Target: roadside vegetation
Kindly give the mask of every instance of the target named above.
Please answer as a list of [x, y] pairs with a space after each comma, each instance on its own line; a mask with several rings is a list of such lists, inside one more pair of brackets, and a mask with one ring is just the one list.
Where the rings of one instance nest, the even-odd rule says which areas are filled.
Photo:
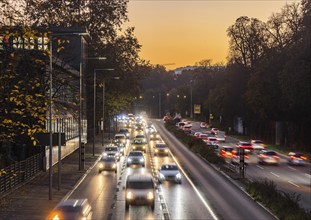
[[174, 120], [169, 122], [166, 122], [165, 125], [166, 129], [168, 130], [175, 135], [175, 137], [179, 139], [182, 142], [193, 152], [199, 155], [211, 163], [216, 165], [223, 164], [225, 163], [224, 159], [216, 154], [214, 149], [210, 147], [206, 147], [208, 146], [201, 140], [189, 135], [187, 135], [181, 130], [176, 128]]
[[[254, 200], [259, 202], [265, 206], [270, 208], [268, 209], [281, 220], [292, 220], [311, 219], [311, 212], [309, 212], [299, 206], [300, 195], [287, 193], [277, 189], [276, 184], [272, 181], [266, 180], [258, 180], [251, 182], [246, 179], [238, 179], [244, 186], [247, 192], [252, 196]], [[177, 128], [174, 121], [170, 121], [165, 123], [166, 129], [172, 133], [177, 138], [182, 142], [193, 152], [199, 155], [211, 163], [221, 167], [221, 166], [225, 164], [225, 160], [217, 154], [213, 148], [210, 148], [201, 140], [185, 134], [183, 131]], [[221, 169], [225, 172], [226, 172], [226, 169]], [[231, 170], [227, 170], [227, 172], [232, 172]]]
[[309, 212], [299, 206], [300, 195], [295, 194], [290, 194], [277, 189], [276, 185], [273, 181], [265, 180], [257, 180], [246, 185], [246, 190], [254, 199], [262, 204], [266, 207], [269, 207], [269, 210], [276, 215], [279, 219], [284, 220], [292, 220], [311, 219], [311, 212]]

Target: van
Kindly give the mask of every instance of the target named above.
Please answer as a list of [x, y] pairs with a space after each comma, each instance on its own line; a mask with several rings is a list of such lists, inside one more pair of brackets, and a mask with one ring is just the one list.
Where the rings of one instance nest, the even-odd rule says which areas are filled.
[[155, 185], [152, 176], [149, 174], [129, 174], [126, 181], [125, 192], [125, 206], [126, 210], [128, 210], [130, 205], [146, 205], [151, 206], [151, 209], [154, 210], [155, 204]]

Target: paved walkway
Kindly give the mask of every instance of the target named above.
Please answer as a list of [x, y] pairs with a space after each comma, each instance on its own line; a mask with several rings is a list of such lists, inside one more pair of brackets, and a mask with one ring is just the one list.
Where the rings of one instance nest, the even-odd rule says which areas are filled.
[[49, 213], [62, 199], [66, 194], [72, 190], [74, 186], [83, 175], [88, 168], [92, 166], [102, 152], [103, 148], [101, 142], [101, 135], [96, 136], [95, 156], [92, 155], [93, 143], [91, 142], [87, 143], [85, 149], [85, 171], [79, 171], [78, 158], [79, 149], [62, 160], [61, 181], [62, 179], [61, 190], [58, 190], [58, 180], [57, 165], [53, 166], [53, 181], [52, 200], [49, 200], [49, 172], [42, 171], [34, 178], [10, 194], [0, 200], [0, 219], [3, 220], [19, 219], [17, 220], [40, 219], [45, 219]]

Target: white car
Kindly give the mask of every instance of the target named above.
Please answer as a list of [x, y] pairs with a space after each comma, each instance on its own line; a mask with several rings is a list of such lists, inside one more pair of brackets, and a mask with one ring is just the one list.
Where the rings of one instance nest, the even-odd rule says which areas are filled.
[[84, 198], [86, 199], [69, 199], [62, 201], [57, 205], [49, 216], [48, 219], [80, 219], [91, 220], [92, 218], [92, 209], [88, 201], [88, 199]]
[[200, 128], [204, 128], [203, 129], [208, 127], [207, 123], [205, 122], [201, 122], [200, 124]]
[[251, 140], [251, 144], [252, 144], [254, 150], [261, 150], [265, 149], [265, 145], [264, 145], [263, 141], [259, 140]]
[[110, 145], [104, 148], [103, 156], [106, 157], [114, 157], [118, 162], [120, 159], [120, 155], [119, 148], [115, 145]]
[[143, 153], [140, 151], [131, 151], [128, 155], [126, 162], [127, 163], [127, 167], [128, 167], [134, 164], [139, 165], [141, 165], [143, 168], [145, 165], [145, 159]]
[[218, 142], [225, 142], [226, 141], [226, 137], [225, 132], [217, 132], [215, 135], [216, 138]]
[[172, 181], [177, 183], [180, 184], [182, 183], [181, 174], [177, 165], [173, 163], [171, 164], [163, 164], [159, 170], [158, 171], [158, 179], [159, 183], [162, 183], [164, 181]]

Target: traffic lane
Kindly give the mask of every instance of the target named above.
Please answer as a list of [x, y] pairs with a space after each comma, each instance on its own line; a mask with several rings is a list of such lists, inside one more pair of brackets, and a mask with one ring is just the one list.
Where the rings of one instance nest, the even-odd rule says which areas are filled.
[[287, 193], [292, 194], [300, 195], [300, 200], [299, 202], [300, 206], [308, 210], [311, 210], [311, 176], [308, 176], [303, 173], [290, 170], [286, 164], [277, 166], [265, 165], [253, 165], [247, 166], [246, 171], [247, 178], [255, 180], [267, 180], [272, 181], [276, 184], [278, 189]]
[[[164, 181], [159, 187], [165, 199], [165, 200], [169, 215], [173, 219], [213, 219], [213, 217], [208, 211], [202, 202], [192, 186], [184, 175], [181, 170], [182, 178], [182, 184], [178, 184], [173, 182]], [[162, 164], [171, 163], [175, 163], [174, 159], [170, 156], [159, 156], [154, 157], [155, 167], [158, 171]]]
[[171, 134], [167, 132], [163, 126], [159, 122], [155, 121], [155, 125], [165, 141], [169, 144], [173, 153], [188, 171], [204, 195], [206, 199], [211, 205], [219, 217], [226, 219], [275, 219], [270, 213], [258, 204], [251, 198], [235, 186], [227, 179], [212, 168], [204, 161], [190, 151]]
[[93, 213], [92, 218], [95, 219], [105, 219], [112, 214], [115, 201], [117, 179], [120, 174], [121, 166], [122, 161], [117, 163], [118, 171], [117, 175], [114, 171], [103, 171], [102, 173], [98, 173], [98, 162], [92, 169], [81, 183], [72, 193], [69, 198], [71, 199], [86, 198], [88, 199], [90, 204], [92, 208]]
[[[121, 175], [118, 180], [117, 187], [117, 195], [116, 202], [113, 215], [112, 214], [112, 218], [117, 220], [122, 219], [161, 219], [163, 215], [160, 205], [160, 201], [158, 196], [157, 189], [155, 195], [155, 208], [153, 212], [149, 206], [139, 206], [131, 205], [128, 211], [125, 210], [125, 191], [126, 179], [128, 175], [135, 173], [145, 174], [147, 173], [152, 174], [150, 156], [149, 143], [148, 145], [147, 152], [144, 154], [145, 158], [145, 168], [138, 165], [135, 165], [127, 167], [124, 159], [121, 170]], [[130, 146], [129, 150], [133, 149]]]

